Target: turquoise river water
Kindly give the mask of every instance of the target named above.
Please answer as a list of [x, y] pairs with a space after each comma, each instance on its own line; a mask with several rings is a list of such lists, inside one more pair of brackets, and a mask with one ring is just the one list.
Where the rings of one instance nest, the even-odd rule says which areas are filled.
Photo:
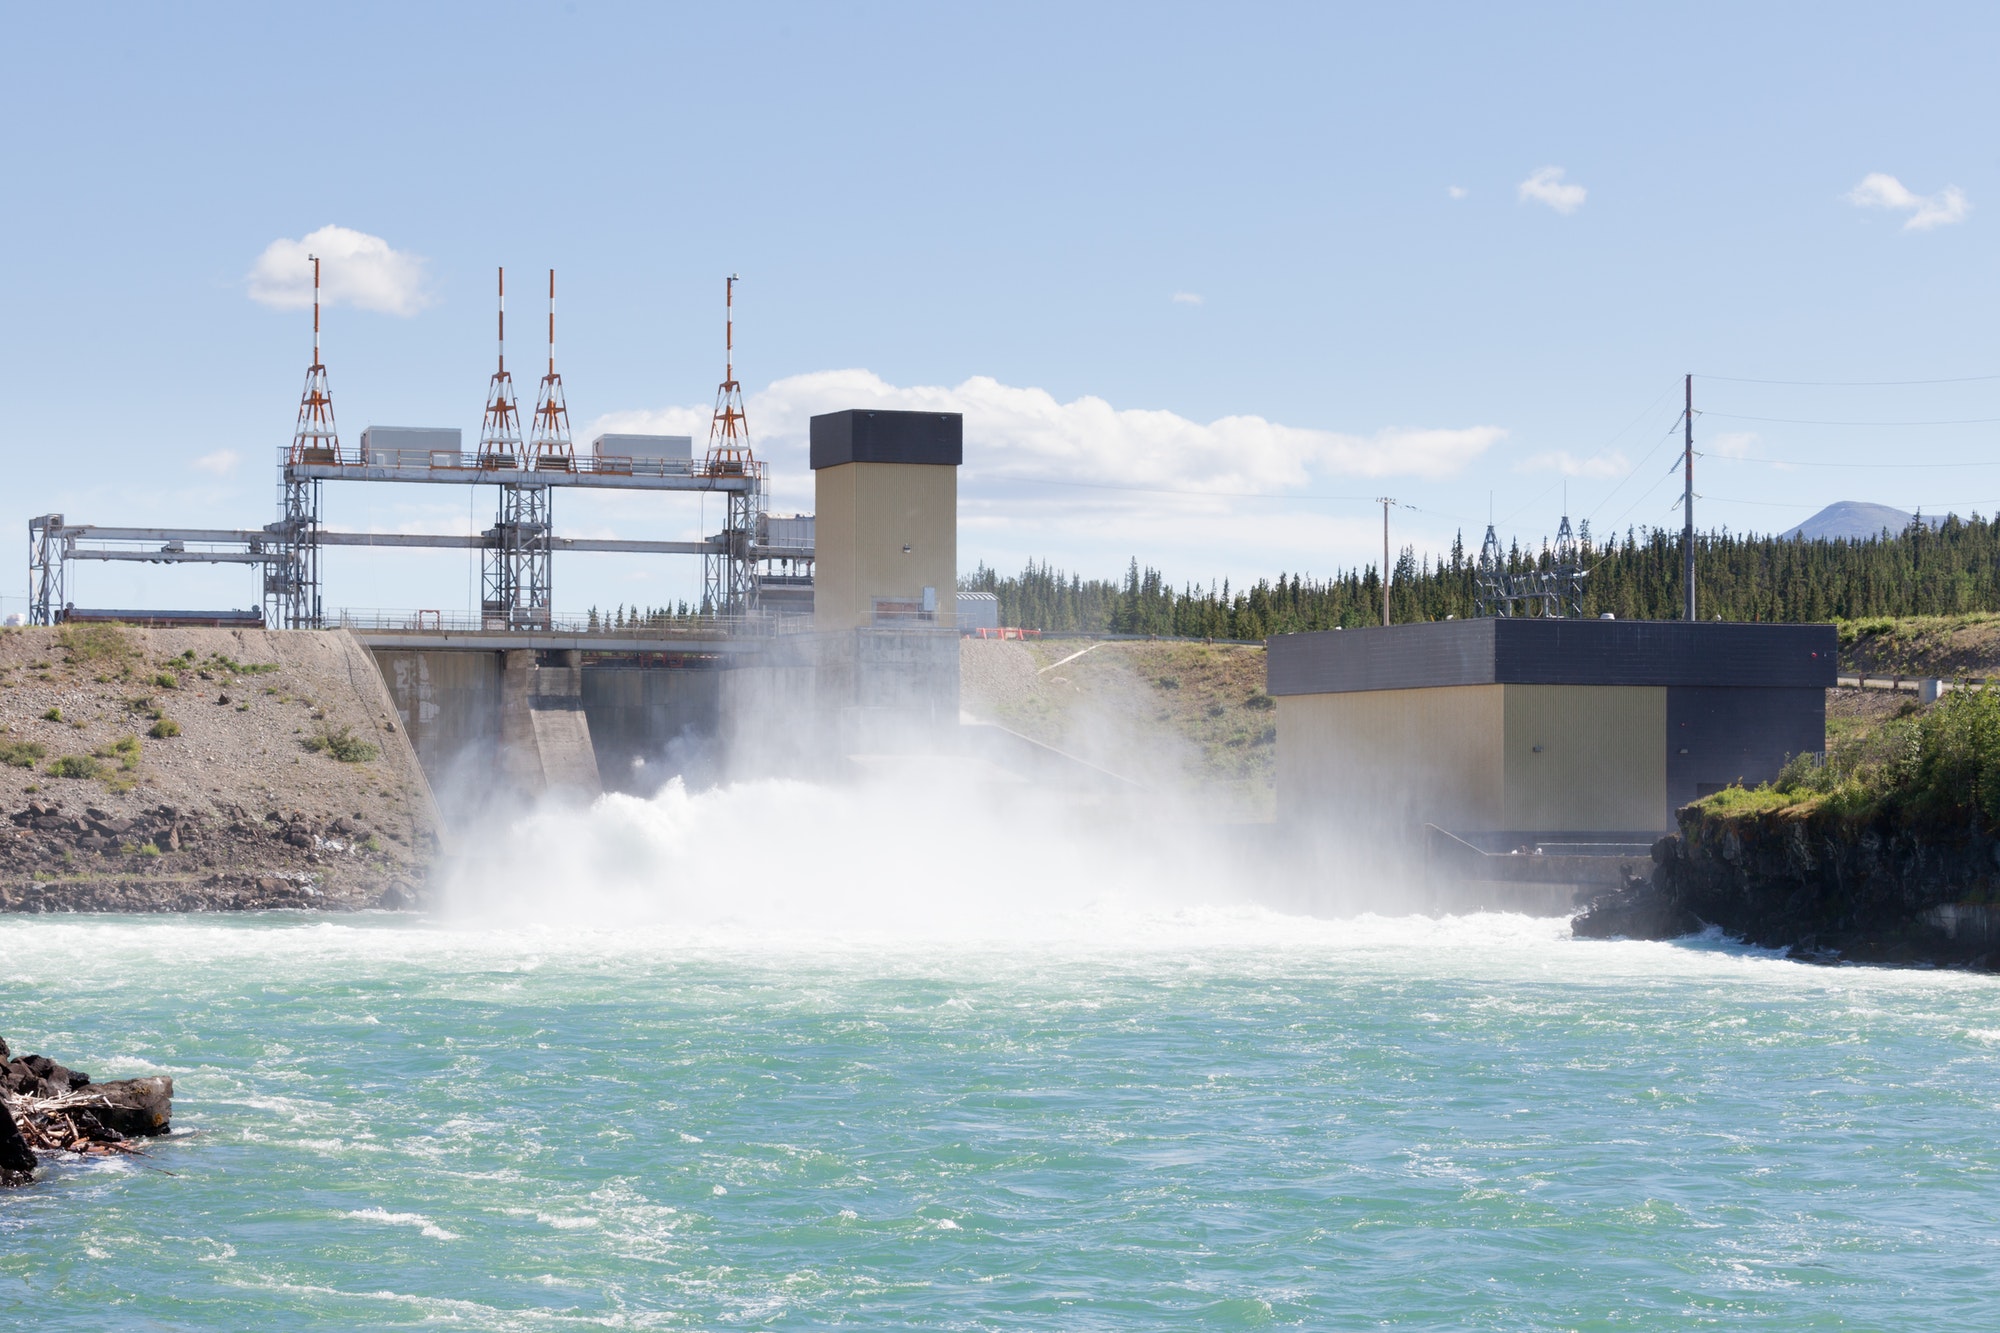
[[1769, 1328], [2000, 1328], [2000, 982], [1966, 974], [1804, 966], [1710, 940], [1675, 945], [1570, 941], [1563, 923], [1503, 915], [1313, 920], [1247, 908], [1079, 914], [1061, 931], [1011, 941], [772, 935], [723, 927], [456, 926], [388, 917], [0, 920], [5, 1035], [107, 1077], [166, 1071], [177, 1079], [177, 1134], [144, 1162], [55, 1165], [38, 1184], [0, 1198], [0, 1323], [33, 1329], [714, 1328], [1146, 1329], [1168, 1327], [1611, 1329], [1717, 1324]]

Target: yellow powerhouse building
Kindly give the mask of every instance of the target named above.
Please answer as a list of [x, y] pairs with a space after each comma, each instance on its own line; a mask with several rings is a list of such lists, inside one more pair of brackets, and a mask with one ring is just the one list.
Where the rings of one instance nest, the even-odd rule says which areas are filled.
[[1375, 846], [1412, 845], [1428, 825], [1496, 852], [1515, 844], [1570, 840], [1587, 843], [1643, 842], [1671, 828], [1677, 807], [1736, 781], [1752, 784], [1773, 777], [1791, 755], [1824, 749], [1826, 689], [1835, 683], [1837, 636], [1833, 626], [1494, 618], [1282, 635], [1269, 642], [1267, 688], [1276, 701], [1279, 818], [1301, 829], [1358, 834]]

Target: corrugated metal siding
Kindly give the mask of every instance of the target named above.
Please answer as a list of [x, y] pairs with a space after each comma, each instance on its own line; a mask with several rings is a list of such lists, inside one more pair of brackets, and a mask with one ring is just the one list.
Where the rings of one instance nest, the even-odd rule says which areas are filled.
[[1825, 749], [1825, 690], [1814, 688], [1670, 688], [1667, 692], [1666, 796], [1674, 809], [1707, 792], [1740, 779], [1749, 786], [1772, 778], [1791, 755]]
[[1267, 691], [1273, 696], [1494, 684], [1494, 628], [1498, 620], [1481, 619], [1297, 634], [1271, 638], [1267, 648]]
[[1503, 686], [1505, 759], [1502, 827], [1522, 830], [1663, 831], [1671, 827], [1663, 764], [1668, 692], [1660, 687], [1511, 685]]
[[814, 470], [854, 463], [879, 463], [959, 466], [963, 459], [963, 417], [958, 413], [851, 410], [811, 417], [809, 425], [809, 462]]
[[1533, 619], [1499, 621], [1494, 669], [1504, 683], [1691, 686], [1832, 687], [1836, 678], [1837, 632], [1832, 625], [1798, 625]]
[[1490, 618], [1280, 636], [1269, 641], [1266, 688], [1273, 696], [1501, 683], [1702, 687], [1832, 687], [1836, 675], [1837, 633], [1831, 625], [1794, 625]]

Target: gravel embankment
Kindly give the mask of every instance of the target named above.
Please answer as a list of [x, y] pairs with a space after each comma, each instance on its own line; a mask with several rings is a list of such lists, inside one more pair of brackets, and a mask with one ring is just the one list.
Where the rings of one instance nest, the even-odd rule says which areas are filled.
[[441, 829], [424, 779], [365, 648], [345, 632], [293, 633], [203, 629], [150, 630], [59, 627], [0, 631], [0, 889], [0, 911], [166, 911], [301, 907], [323, 910], [414, 905]]

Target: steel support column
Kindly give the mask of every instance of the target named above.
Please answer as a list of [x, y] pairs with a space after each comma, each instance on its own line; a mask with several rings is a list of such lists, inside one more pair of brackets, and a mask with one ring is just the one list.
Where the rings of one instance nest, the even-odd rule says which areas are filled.
[[286, 469], [281, 474], [281, 518], [264, 529], [273, 536], [273, 551], [265, 566], [264, 591], [267, 624], [288, 629], [316, 629], [323, 626], [320, 563], [321, 482], [299, 478]]
[[63, 517], [57, 513], [30, 519], [30, 622], [37, 625], [50, 625], [65, 606], [65, 587], [69, 544], [64, 532]]
[[499, 514], [482, 558], [483, 574], [482, 623], [486, 628], [547, 629], [552, 622], [552, 531], [551, 490], [545, 485], [509, 482], [501, 484]]

